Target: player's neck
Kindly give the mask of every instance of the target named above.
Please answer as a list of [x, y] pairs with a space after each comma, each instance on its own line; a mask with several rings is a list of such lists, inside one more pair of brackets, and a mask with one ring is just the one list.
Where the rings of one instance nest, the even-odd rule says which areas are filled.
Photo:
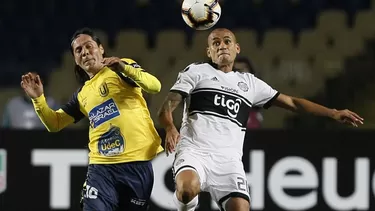
[[233, 64], [228, 64], [226, 65], [220, 65], [218, 66], [220, 70], [224, 72], [225, 73], [231, 72], [233, 69]]
[[85, 72], [89, 75], [90, 79], [94, 77], [102, 68], [103, 70], [103, 67], [99, 67], [101, 68], [97, 68], [90, 70], [89, 70]]

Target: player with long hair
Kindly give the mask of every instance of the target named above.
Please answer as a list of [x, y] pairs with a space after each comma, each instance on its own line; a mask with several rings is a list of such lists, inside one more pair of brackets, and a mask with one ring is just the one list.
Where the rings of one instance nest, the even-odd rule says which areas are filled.
[[82, 193], [82, 205], [84, 211], [139, 210], [146, 210], [151, 193], [154, 181], [151, 161], [158, 153], [162, 151], [161, 140], [155, 128], [145, 101], [142, 95], [142, 90], [152, 94], [159, 93], [161, 85], [158, 79], [145, 71], [133, 60], [128, 58], [106, 57], [104, 48], [99, 39], [90, 29], [84, 28], [74, 33], [71, 42], [71, 51], [76, 63], [75, 72], [77, 78], [82, 85], [73, 95], [69, 102], [56, 111], [48, 107], [44, 94], [43, 85], [38, 75], [34, 76], [30, 73], [22, 76], [21, 86], [31, 99], [38, 115], [49, 132], [57, 132], [71, 124], [79, 121], [83, 118], [88, 118], [90, 123], [89, 129], [89, 163], [86, 181]]

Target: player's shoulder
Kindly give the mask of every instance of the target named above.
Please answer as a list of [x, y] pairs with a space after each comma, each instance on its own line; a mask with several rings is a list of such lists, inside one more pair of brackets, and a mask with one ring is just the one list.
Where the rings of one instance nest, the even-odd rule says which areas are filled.
[[121, 58], [122, 61], [126, 63], [125, 64], [131, 65], [136, 68], [140, 68], [140, 65], [134, 60], [130, 58]]
[[248, 72], [234, 71], [237, 76], [239, 80], [243, 81], [250, 85], [256, 83], [257, 78], [256, 77], [254, 74]]
[[129, 58], [121, 57], [121, 60], [126, 63], [130, 64], [131, 63], [135, 63], [137, 62], [133, 59]]
[[237, 76], [252, 80], [252, 79], [256, 77], [254, 74], [247, 72], [243, 72], [235, 70], [235, 72], [237, 75]]
[[181, 72], [191, 72], [198, 73], [204, 71], [206, 68], [210, 66], [211, 65], [207, 62], [195, 62], [193, 63], [192, 63], [185, 67]]

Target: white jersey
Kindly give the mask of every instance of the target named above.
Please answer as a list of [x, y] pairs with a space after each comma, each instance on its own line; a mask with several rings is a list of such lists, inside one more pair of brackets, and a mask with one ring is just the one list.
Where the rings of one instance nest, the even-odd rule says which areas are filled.
[[246, 125], [251, 107], [260, 107], [267, 108], [271, 105], [271, 101], [277, 97], [279, 93], [267, 84], [250, 73], [242, 73], [237, 71], [233, 71], [226, 73], [216, 69], [216, 65], [208, 63], [195, 63], [190, 65], [183, 71], [179, 73], [178, 78], [176, 82], [171, 89], [172, 92], [177, 92], [188, 98], [185, 101], [183, 119], [180, 131], [181, 138], [178, 146], [178, 150], [182, 150], [187, 148], [203, 152], [214, 153], [220, 154], [227, 157], [241, 158], [244, 138], [246, 130]]

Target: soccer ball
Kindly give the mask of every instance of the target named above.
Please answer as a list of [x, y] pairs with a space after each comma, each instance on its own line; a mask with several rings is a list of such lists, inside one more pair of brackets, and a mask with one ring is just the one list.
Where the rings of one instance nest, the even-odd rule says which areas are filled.
[[184, 0], [182, 4], [182, 15], [183, 19], [187, 25], [194, 29], [199, 30], [204, 30], [208, 29], [212, 27], [217, 23], [220, 18], [221, 14], [221, 8], [217, 0]]

